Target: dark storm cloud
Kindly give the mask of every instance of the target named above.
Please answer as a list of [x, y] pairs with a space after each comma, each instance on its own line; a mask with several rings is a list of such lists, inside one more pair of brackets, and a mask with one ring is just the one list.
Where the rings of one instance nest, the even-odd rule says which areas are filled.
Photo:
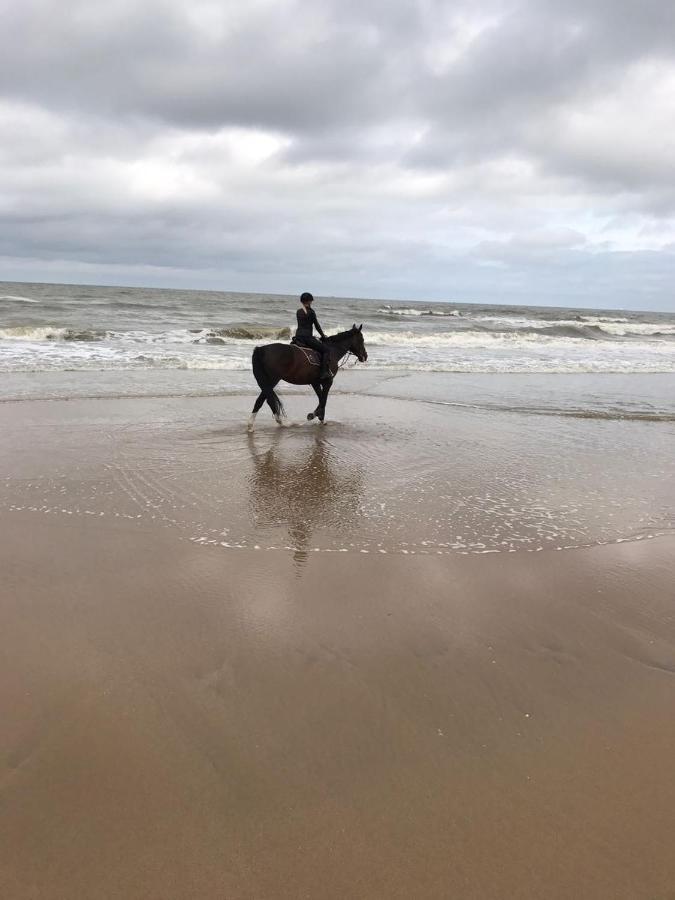
[[[97, 113], [150, 116], [178, 126], [211, 128], [226, 124], [252, 125], [288, 131], [312, 130], [373, 116], [386, 109], [393, 92], [402, 88], [399, 61], [389, 56], [391, 27], [379, 28], [352, 9], [352, 19], [327, 7], [286, 2], [242, 5], [240, 13], [225, 9], [208, 32], [214, 5], [202, 5], [203, 22], [199, 23], [200, 4], [150, 2], [137, 6], [120, 2], [98, 17], [87, 3], [71, 4], [47, 23], [50, 4], [31, 2], [14, 6], [4, 26], [12, 37], [0, 59], [0, 78], [7, 94], [22, 100]], [[396, 5], [389, 8], [390, 23], [413, 24], [415, 17], [393, 15]]]
[[537, 0], [511, 5], [484, 3], [485, 26], [465, 51], [441, 73], [434, 73], [428, 55], [429, 46], [451, 45], [460, 31], [462, 19], [480, 6], [456, 3], [450, 16], [447, 4], [435, 2], [342, 3], [317, 0], [314, 4], [292, 2], [252, 3], [214, 15], [217, 5], [162, 2], [96, 4], [76, 2], [63, 6], [33, 1], [11, 4], [2, 21], [6, 37], [0, 61], [0, 80], [8, 97], [100, 113], [156, 116], [176, 125], [211, 127], [224, 124], [252, 124], [287, 131], [321, 131], [343, 125], [366, 128], [402, 115], [464, 127], [487, 115], [515, 113], [565, 99], [581, 89], [605, 88], [615, 69], [645, 57], [670, 56], [675, 45], [675, 4], [629, 0], [562, 3]]
[[[504, 289], [536, 301], [568, 289], [582, 295], [581, 271], [597, 297], [637, 290], [646, 266], [654, 272], [642, 295], [670, 297], [665, 280], [672, 277], [675, 196], [675, 5], [654, 0], [484, 0], [480, 3], [397, 0], [257, 0], [226, 4], [209, 0], [91, 3], [28, 0], [5, 5], [0, 60], [0, 253], [7, 258], [81, 263], [93, 266], [154, 266], [250, 277], [277, 272], [287, 290], [305, 272], [332, 279], [333, 292], [360, 292], [482, 297], [498, 269]], [[601, 263], [612, 281], [602, 285]]]

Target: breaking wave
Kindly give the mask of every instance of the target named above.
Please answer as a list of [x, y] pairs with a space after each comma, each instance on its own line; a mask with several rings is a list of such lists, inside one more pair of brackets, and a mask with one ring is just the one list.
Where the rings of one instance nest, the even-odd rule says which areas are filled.
[[0, 340], [10, 340], [34, 342], [49, 341], [95, 341], [104, 339], [108, 334], [104, 331], [99, 331], [87, 329], [82, 330], [63, 327], [49, 326], [16, 326], [7, 328], [0, 328]]
[[290, 339], [291, 333], [290, 328], [286, 327], [282, 328], [278, 328], [253, 325], [242, 325], [240, 326], [233, 326], [209, 332], [204, 339], [208, 342], [225, 342], [225, 340], [279, 340]]
[[167, 343], [206, 343], [221, 344], [232, 341], [283, 340], [291, 337], [290, 327], [280, 328], [252, 325], [232, 326], [220, 329], [177, 329], [165, 332], [119, 331], [88, 329], [78, 329], [55, 326], [40, 326], [26, 325], [4, 328], [0, 328], [0, 340], [6, 340], [32, 342], [57, 341], [71, 341], [94, 342], [105, 340], [113, 341], [118, 340], [140, 343]]

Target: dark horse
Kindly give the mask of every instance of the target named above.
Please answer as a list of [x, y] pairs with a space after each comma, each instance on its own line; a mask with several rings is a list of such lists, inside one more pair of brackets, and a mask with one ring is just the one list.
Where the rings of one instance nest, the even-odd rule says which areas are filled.
[[254, 348], [252, 359], [253, 373], [261, 391], [255, 402], [248, 425], [251, 431], [256, 415], [266, 400], [277, 422], [282, 425], [282, 418], [285, 414], [283, 406], [274, 389], [281, 380], [298, 385], [311, 385], [316, 393], [320, 403], [313, 413], [308, 414], [307, 419], [318, 418], [323, 424], [327, 398], [342, 358], [351, 352], [362, 362], [368, 360], [362, 333], [362, 326], [353, 325], [351, 329], [325, 338], [328, 345], [327, 363], [331, 376], [323, 381], [319, 379], [319, 354], [305, 347], [276, 343]]

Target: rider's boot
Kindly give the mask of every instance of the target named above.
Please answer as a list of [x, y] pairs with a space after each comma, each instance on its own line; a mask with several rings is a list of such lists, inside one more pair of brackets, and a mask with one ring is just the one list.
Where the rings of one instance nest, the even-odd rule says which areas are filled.
[[332, 378], [332, 374], [330, 370], [327, 355], [323, 355], [322, 358], [320, 372], [320, 381], [328, 380]]

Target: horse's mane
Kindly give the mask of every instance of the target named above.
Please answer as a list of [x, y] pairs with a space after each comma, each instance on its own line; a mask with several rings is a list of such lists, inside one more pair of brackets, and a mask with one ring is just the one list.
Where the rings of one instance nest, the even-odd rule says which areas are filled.
[[351, 336], [354, 332], [354, 327], [334, 335], [327, 336], [326, 341], [329, 343], [335, 343], [349, 336]]

